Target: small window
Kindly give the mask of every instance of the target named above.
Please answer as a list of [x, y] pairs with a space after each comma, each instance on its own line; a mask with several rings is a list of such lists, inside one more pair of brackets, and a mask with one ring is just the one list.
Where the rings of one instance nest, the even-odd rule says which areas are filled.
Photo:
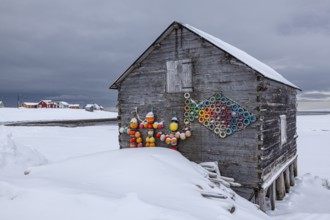
[[280, 119], [281, 133], [281, 146], [285, 144], [287, 141], [287, 126], [286, 115], [280, 115]]
[[186, 60], [169, 61], [168, 60], [166, 64], [167, 68], [167, 92], [169, 93], [182, 92], [192, 92], [192, 69], [191, 60], [189, 59], [184, 59]]

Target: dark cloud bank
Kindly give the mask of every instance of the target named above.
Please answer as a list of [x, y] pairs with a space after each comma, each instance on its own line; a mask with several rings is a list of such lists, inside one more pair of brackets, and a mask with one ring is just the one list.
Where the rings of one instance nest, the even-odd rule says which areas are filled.
[[[108, 89], [111, 84], [154, 40], [173, 20], [188, 23], [213, 35], [249, 53], [272, 67], [306, 92], [314, 91], [312, 96], [307, 94], [308, 100], [303, 92], [299, 97], [305, 97], [301, 101], [308, 105], [315, 98], [319, 101], [330, 97], [330, 76], [329, 72], [330, 42], [330, 2], [326, 0], [312, 1], [303, 0], [263, 2], [258, 0], [246, 1], [175, 1], [171, 0], [163, 1], [109, 1], [101, 0], [91, 1], [85, 0], [59, 1], [35, 0], [0, 0], [0, 100], [4, 100], [8, 105], [15, 106], [18, 94], [23, 101], [36, 101], [40, 99], [65, 100], [74, 103], [84, 104], [90, 102], [96, 102], [106, 106], [116, 106], [116, 92]], [[322, 95], [317, 96], [318, 90]]]

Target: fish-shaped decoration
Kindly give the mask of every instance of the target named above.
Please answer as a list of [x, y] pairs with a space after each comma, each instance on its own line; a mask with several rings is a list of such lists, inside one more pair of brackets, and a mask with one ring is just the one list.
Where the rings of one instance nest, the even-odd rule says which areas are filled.
[[215, 94], [208, 99], [198, 103], [191, 99], [189, 93], [184, 94], [185, 101], [185, 105], [184, 122], [188, 128], [191, 122], [197, 121], [205, 127], [213, 132], [221, 138], [225, 138], [243, 129], [256, 121], [256, 115], [252, 114], [246, 109], [234, 101], [220, 93]]

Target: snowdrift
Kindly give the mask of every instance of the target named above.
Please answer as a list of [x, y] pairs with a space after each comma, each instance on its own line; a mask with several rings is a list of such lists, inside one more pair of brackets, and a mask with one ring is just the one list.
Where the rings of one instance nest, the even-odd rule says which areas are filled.
[[[142, 149], [131, 149], [111, 151], [70, 159], [47, 165], [30, 168], [29, 173], [23, 181], [11, 183], [17, 186], [5, 184], [6, 191], [0, 198], [1, 209], [7, 210], [3, 219], [49, 219], [99, 219], [188, 219], [267, 219], [267, 215], [258, 210], [256, 206], [235, 194], [231, 189], [224, 187], [218, 187], [205, 178], [206, 172], [198, 165], [189, 161], [178, 152], [162, 148], [146, 148]], [[209, 199], [201, 196], [201, 191], [214, 192], [220, 192], [229, 197], [226, 199]], [[229, 210], [235, 207], [235, 212], [231, 214]], [[26, 187], [16, 187], [22, 184]], [[17, 208], [21, 212], [16, 212]]]
[[4, 126], [0, 126], [0, 173], [5, 173], [8, 175], [14, 175], [18, 173], [23, 171], [26, 167], [40, 165], [47, 163], [47, 159], [41, 154], [36, 150], [24, 145], [18, 144], [17, 145], [15, 141], [12, 136], [12, 133], [6, 130]]
[[[106, 219], [164, 219], [177, 220], [248, 219], [278, 219], [305, 220], [309, 219], [326, 220], [330, 219], [329, 205], [330, 201], [330, 166], [328, 141], [330, 136], [330, 115], [322, 116], [298, 116], [299, 175], [296, 179], [296, 186], [292, 188], [283, 201], [277, 201], [276, 210], [267, 212], [268, 216], [258, 210], [256, 206], [236, 195], [231, 189], [223, 187], [217, 187], [206, 178], [205, 171], [195, 164], [188, 161], [177, 152], [166, 149], [156, 148], [118, 150], [118, 127], [110, 125], [75, 128], [51, 127], [10, 127], [0, 126], [0, 219], [20, 220], [25, 219], [69, 220]], [[228, 199], [209, 199], [201, 196], [201, 192], [213, 192], [226, 195]], [[227, 210], [236, 208], [232, 214]]]

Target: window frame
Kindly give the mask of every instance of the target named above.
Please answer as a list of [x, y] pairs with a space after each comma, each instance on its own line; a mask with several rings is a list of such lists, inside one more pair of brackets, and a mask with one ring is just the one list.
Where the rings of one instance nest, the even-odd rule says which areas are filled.
[[169, 93], [190, 92], [194, 91], [193, 90], [193, 84], [192, 63], [190, 59], [184, 59], [182, 60], [167, 61], [166, 64], [166, 92]]
[[287, 143], [287, 120], [286, 115], [280, 115], [280, 142], [282, 147], [285, 143]]

